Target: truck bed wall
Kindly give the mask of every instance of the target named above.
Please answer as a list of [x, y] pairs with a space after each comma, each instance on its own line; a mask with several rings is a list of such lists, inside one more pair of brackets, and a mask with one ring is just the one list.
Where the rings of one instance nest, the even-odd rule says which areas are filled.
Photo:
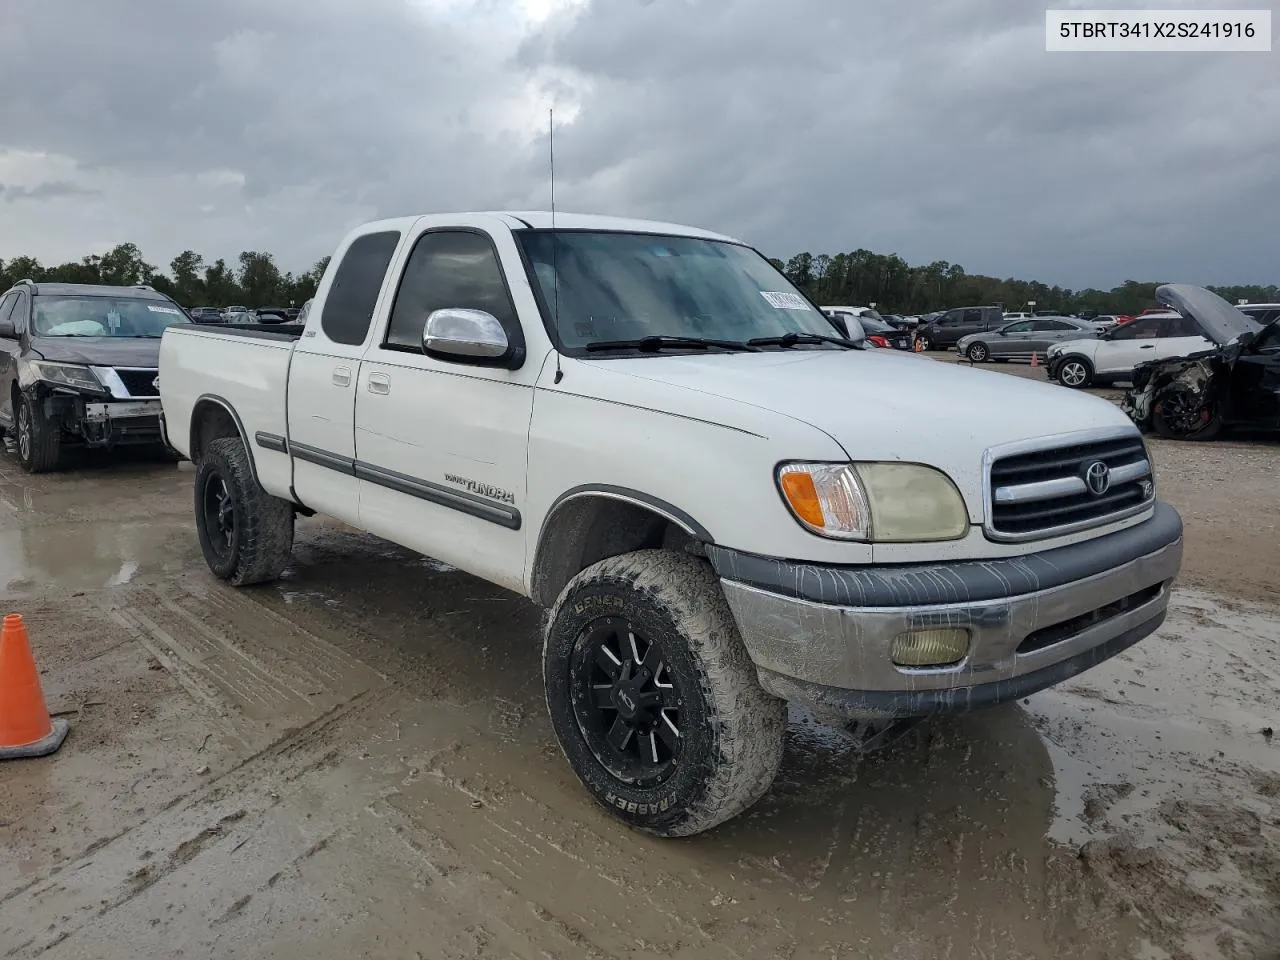
[[219, 403], [234, 413], [263, 488], [274, 496], [289, 499], [292, 476], [289, 456], [264, 450], [255, 443], [256, 433], [263, 432], [282, 437], [288, 436], [286, 403], [288, 374], [295, 335], [272, 331], [228, 330], [221, 325], [193, 325], [180, 330], [169, 327], [162, 340], [160, 354], [160, 390], [169, 442], [184, 456], [191, 457], [192, 415], [201, 402]]

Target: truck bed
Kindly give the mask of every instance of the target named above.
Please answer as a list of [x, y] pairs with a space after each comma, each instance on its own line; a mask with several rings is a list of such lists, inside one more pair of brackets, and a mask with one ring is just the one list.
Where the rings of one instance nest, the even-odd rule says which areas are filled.
[[275, 340], [294, 341], [300, 338], [305, 328], [304, 324], [197, 324], [182, 328], [217, 333], [224, 333], [234, 336]]
[[[182, 324], [167, 328], [160, 346], [160, 392], [169, 444], [189, 459], [202, 439], [190, 436], [195, 411], [211, 404], [221, 408], [236, 421], [237, 430], [251, 446], [259, 433], [287, 438], [287, 398], [288, 378], [294, 345], [301, 335], [303, 327], [290, 325], [222, 324]], [[273, 453], [255, 447], [251, 449], [261, 486], [274, 496], [288, 497], [291, 481], [290, 459], [285, 453]]]

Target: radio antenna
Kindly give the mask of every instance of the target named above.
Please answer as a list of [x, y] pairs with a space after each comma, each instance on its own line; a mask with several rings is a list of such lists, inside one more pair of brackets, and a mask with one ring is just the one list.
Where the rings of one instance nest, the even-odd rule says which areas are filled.
[[[558, 339], [560, 328], [557, 256], [558, 238], [556, 231], [555, 171], [554, 148], [554, 107], [549, 109], [549, 141], [551, 216], [551, 255], [553, 275], [553, 294], [554, 298], [553, 319]], [[559, 384], [564, 376], [561, 363], [559, 350], [553, 345], [556, 356], [556, 371], [553, 383]]]

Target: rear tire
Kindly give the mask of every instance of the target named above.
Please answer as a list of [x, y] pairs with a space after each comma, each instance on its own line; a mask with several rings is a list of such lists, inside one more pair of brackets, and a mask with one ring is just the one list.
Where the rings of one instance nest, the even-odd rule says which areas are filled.
[[1092, 366], [1088, 360], [1082, 357], [1071, 356], [1062, 360], [1057, 369], [1057, 379], [1062, 385], [1074, 389], [1082, 389], [1092, 385], [1094, 374]]
[[292, 503], [266, 494], [254, 477], [247, 451], [238, 437], [224, 437], [211, 442], [200, 459], [195, 478], [195, 510], [198, 535], [207, 564], [215, 576], [237, 586], [267, 582], [277, 579], [290, 560], [294, 533], [294, 511]]
[[786, 703], [763, 691], [716, 577], [704, 560], [671, 551], [645, 550], [606, 559], [582, 571], [565, 587], [550, 613], [544, 641], [543, 670], [547, 704], [560, 746], [574, 771], [595, 800], [631, 826], [662, 837], [688, 836], [705, 831], [747, 810], [768, 791], [780, 766], [787, 716]]
[[58, 424], [50, 422], [45, 416], [38, 402], [23, 393], [16, 397], [16, 424], [15, 439], [20, 464], [27, 473], [36, 474], [54, 471], [61, 465], [61, 434]]

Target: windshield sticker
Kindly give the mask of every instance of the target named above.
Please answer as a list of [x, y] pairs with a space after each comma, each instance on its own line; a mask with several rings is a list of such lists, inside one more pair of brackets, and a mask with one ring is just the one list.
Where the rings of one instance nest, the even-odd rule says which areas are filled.
[[784, 292], [761, 291], [761, 296], [772, 306], [776, 309], [785, 310], [810, 310], [810, 305], [803, 297], [796, 293]]
[[180, 311], [172, 307], [158, 306], [148, 304], [146, 308], [149, 312], [180, 316], [181, 315]]

